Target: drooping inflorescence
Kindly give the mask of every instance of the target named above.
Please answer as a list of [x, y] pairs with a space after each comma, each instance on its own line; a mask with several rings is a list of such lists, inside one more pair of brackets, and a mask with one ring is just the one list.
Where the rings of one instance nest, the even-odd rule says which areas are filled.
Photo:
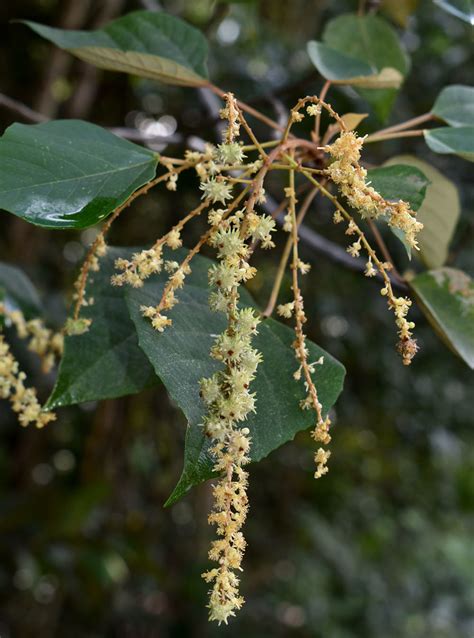
[[[57, 418], [53, 412], [43, 411], [42, 407], [38, 400], [35, 388], [25, 386], [26, 373], [22, 371], [3, 334], [0, 334], [0, 398], [9, 400], [13, 410], [18, 416], [18, 421], [23, 427], [33, 423], [37, 428], [41, 428]], [[19, 338], [28, 340], [28, 349], [38, 355], [41, 361], [43, 372], [47, 373], [51, 370], [63, 350], [63, 335], [48, 329], [40, 319], [32, 319], [27, 321], [20, 310], [11, 310], [6, 308], [5, 304], [0, 303], [0, 316], [14, 327]]]
[[[215, 374], [200, 380], [200, 395], [205, 411], [201, 426], [208, 439], [217, 479], [212, 491], [214, 500], [208, 523], [215, 526], [217, 537], [210, 546], [209, 559], [215, 564], [202, 575], [209, 586], [209, 619], [226, 623], [245, 602], [239, 591], [239, 579], [246, 542], [242, 531], [248, 511], [248, 465], [252, 455], [252, 437], [247, 418], [254, 413], [258, 419], [258, 398], [254, 382], [263, 356], [254, 346], [259, 324], [277, 308], [278, 315], [294, 323], [293, 351], [296, 362], [293, 377], [287, 380], [305, 389], [300, 408], [311, 412], [314, 428], [311, 435], [317, 443], [314, 478], [324, 477], [328, 470], [331, 419], [321, 401], [317, 379], [324, 365], [324, 356], [311, 360], [305, 329], [307, 319], [300, 278], [310, 272], [310, 265], [301, 259], [299, 248], [300, 226], [316, 195], [328, 198], [335, 207], [333, 222], [345, 225], [345, 234], [352, 240], [346, 251], [355, 258], [366, 252], [365, 276], [382, 279], [382, 293], [395, 317], [399, 337], [398, 350], [407, 366], [419, 348], [413, 336], [414, 323], [407, 318], [412, 300], [395, 294], [392, 283], [393, 265], [389, 258], [380, 259], [353, 213], [358, 213], [364, 223], [380, 220], [403, 232], [407, 243], [417, 249], [417, 236], [422, 227], [405, 201], [386, 201], [367, 181], [367, 170], [360, 164], [364, 138], [347, 129], [343, 119], [328, 104], [316, 96], [307, 96], [294, 105], [279, 138], [260, 143], [244, 116], [233, 94], [224, 94], [225, 105], [220, 114], [227, 123], [221, 144], [207, 144], [202, 151], [187, 150], [182, 159], [160, 156], [159, 165], [167, 171], [133, 193], [110, 217], [94, 241], [76, 280], [74, 313], [65, 326], [66, 335], [80, 335], [88, 330], [91, 320], [81, 315], [82, 308], [101, 301], [86, 296], [87, 276], [100, 268], [100, 260], [107, 252], [105, 236], [113, 222], [132, 201], [162, 181], [170, 192], [178, 191], [178, 176], [185, 170], [193, 170], [199, 179], [200, 204], [177, 220], [173, 227], [148, 248], [134, 252], [129, 259], [116, 259], [112, 285], [139, 288], [151, 277], [160, 275], [166, 279], [161, 297], [140, 310], [159, 334], [172, 325], [172, 311], [179, 302], [180, 292], [192, 270], [192, 259], [206, 246], [214, 251], [218, 260], [208, 270], [210, 310], [225, 315], [225, 329], [214, 338], [209, 355], [219, 366]], [[257, 310], [240, 305], [241, 287], [258, 273], [251, 260], [256, 247], [274, 248], [275, 218], [281, 211], [287, 239], [268, 305], [262, 317]], [[34, 422], [40, 427], [55, 417], [42, 411], [33, 389], [24, 388], [24, 378], [4, 339], [0, 335], [0, 397], [9, 398], [23, 425]], [[30, 348], [39, 354], [47, 371], [62, 348], [62, 340], [36, 321], [26, 322], [20, 314], [10, 313], [10, 322], [16, 326], [19, 336], [30, 339]], [[266, 179], [272, 170], [285, 176], [282, 201], [276, 210], [264, 212]], [[183, 255], [184, 236], [189, 221], [205, 216], [209, 225], [196, 244]], [[307, 117], [315, 118], [311, 140], [298, 138], [292, 129]], [[280, 288], [289, 264], [292, 299], [278, 305]], [[325, 111], [335, 122], [320, 142], [321, 113]], [[245, 147], [239, 135], [246, 135], [250, 143]], [[300, 191], [305, 196], [300, 206], [298, 199]], [[339, 136], [330, 144], [336, 131]]]
[[416, 219], [408, 204], [402, 200], [395, 202], [387, 202], [367, 181], [367, 170], [360, 165], [361, 150], [364, 140], [353, 131], [342, 131], [338, 138], [331, 144], [323, 148], [329, 154], [332, 160], [327, 169], [327, 174], [336, 185], [352, 207], [360, 212], [362, 216], [377, 219], [385, 216], [389, 225], [403, 232], [409, 245], [414, 248], [418, 249], [417, 236], [424, 226]]

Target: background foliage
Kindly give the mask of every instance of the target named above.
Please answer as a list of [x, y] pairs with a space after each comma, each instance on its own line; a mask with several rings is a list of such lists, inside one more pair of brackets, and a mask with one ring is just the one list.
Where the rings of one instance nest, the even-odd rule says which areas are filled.
[[[343, 362], [348, 371], [344, 392], [338, 403], [331, 472], [321, 481], [312, 480], [312, 445], [304, 433], [252, 469], [244, 593], [248, 604], [226, 632], [231, 636], [297, 636], [306, 637], [469, 638], [474, 632], [473, 532], [474, 528], [474, 436], [472, 430], [472, 373], [440, 344], [420, 315], [416, 317], [422, 349], [412, 367], [404, 370], [393, 350], [393, 326], [375, 286], [316, 253], [306, 252], [314, 270], [305, 283], [311, 338]], [[208, 626], [203, 604], [206, 587], [198, 576], [205, 569], [209, 530], [205, 520], [211, 497], [206, 484], [168, 510], [161, 509], [181, 470], [184, 420], [159, 386], [136, 396], [63, 409], [58, 423], [43, 432], [20, 430], [5, 406], [1, 404], [0, 495], [0, 633], [2, 637], [97, 636], [212, 636], [223, 630]], [[20, 100], [48, 117], [80, 117], [104, 126], [121, 126], [168, 135], [216, 139], [215, 123], [205, 93], [98, 71], [53, 48], [20, 25], [7, 24], [11, 18], [29, 19], [61, 27], [90, 28], [143, 5], [129, 0], [55, 2], [50, 0], [5, 1], [0, 8], [2, 92]], [[207, 32], [214, 50], [209, 66], [214, 81], [259, 106], [291, 104], [301, 95], [318, 91], [323, 83], [309, 61], [303, 43], [320, 38], [326, 19], [356, 8], [352, 0], [218, 3], [191, 0], [160, 4]], [[395, 105], [394, 122], [428, 111], [441, 88], [448, 83], [473, 84], [472, 32], [467, 24], [422, 0], [401, 34], [413, 65]], [[47, 232], [2, 214], [0, 241], [2, 260], [23, 267], [39, 290], [52, 322], [61, 324], [68, 301], [56, 292], [69, 287], [94, 230]], [[392, 154], [417, 151], [458, 184], [463, 197], [461, 218], [451, 250], [459, 267], [474, 273], [471, 163], [430, 153], [422, 141], [370, 146], [374, 165]], [[175, 219], [174, 198], [162, 190], [140, 201], [112, 230], [112, 244], [141, 246], [160, 234]], [[363, 100], [346, 91], [333, 90], [329, 98], [340, 112], [366, 110]], [[404, 20], [399, 8], [417, 3], [386, 1], [384, 11], [393, 21]], [[49, 388], [25, 350], [22, 361], [47, 396]], [[327, 236], [334, 232], [324, 214], [312, 223]], [[1, 130], [19, 117], [0, 107]], [[265, 276], [252, 291], [257, 300], [266, 298]], [[271, 282], [273, 259], [261, 258], [261, 268]], [[195, 200], [182, 181], [183, 204], [190, 208]]]

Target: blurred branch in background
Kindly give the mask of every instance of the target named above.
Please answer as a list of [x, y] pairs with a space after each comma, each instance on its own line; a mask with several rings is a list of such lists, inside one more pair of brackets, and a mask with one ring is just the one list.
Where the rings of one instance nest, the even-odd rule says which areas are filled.
[[[73, 58], [66, 52], [57, 47], [51, 47], [51, 51], [50, 56], [41, 80], [41, 87], [37, 96], [34, 102], [34, 109], [39, 112], [50, 118], [54, 117], [57, 113], [59, 105], [59, 101], [53, 90], [54, 83], [57, 79], [65, 76], [74, 62]], [[82, 0], [78, 3], [77, 0], [69, 0], [62, 3], [61, 10], [61, 15], [56, 26], [66, 29], [80, 29], [86, 22], [91, 6], [91, 0]]]

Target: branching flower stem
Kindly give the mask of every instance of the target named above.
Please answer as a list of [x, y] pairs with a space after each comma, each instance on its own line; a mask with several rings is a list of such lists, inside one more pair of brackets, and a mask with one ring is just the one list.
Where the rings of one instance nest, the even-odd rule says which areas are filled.
[[76, 294], [76, 298], [73, 311], [73, 320], [77, 322], [79, 319], [81, 309], [84, 304], [85, 291], [90, 270], [94, 268], [98, 255], [105, 246], [105, 237], [114, 222], [126, 208], [127, 208], [139, 197], [146, 194], [155, 186], [160, 183], [169, 179], [172, 174], [178, 174], [194, 165], [191, 161], [187, 161], [174, 171], [169, 171], [155, 178], [137, 190], [128, 197], [126, 201], [113, 211], [90, 247], [81, 268], [75, 284]]

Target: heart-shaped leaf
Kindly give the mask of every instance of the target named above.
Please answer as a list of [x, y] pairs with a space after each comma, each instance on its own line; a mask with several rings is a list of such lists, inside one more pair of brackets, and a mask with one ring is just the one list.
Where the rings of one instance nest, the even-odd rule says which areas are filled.
[[86, 299], [92, 299], [93, 303], [81, 310], [81, 317], [93, 320], [88, 331], [80, 335], [66, 336], [63, 357], [61, 361], [56, 384], [46, 406], [49, 409], [90, 401], [117, 397], [135, 393], [158, 382], [151, 365], [139, 346], [134, 324], [130, 319], [123, 288], [111, 286], [110, 279], [113, 273], [115, 260], [119, 257], [129, 259], [134, 250], [108, 247], [106, 256], [101, 259], [99, 272], [91, 273], [86, 292]]
[[471, 277], [461, 270], [445, 267], [422, 273], [410, 281], [410, 285], [414, 292], [421, 308], [439, 335], [447, 345], [467, 363], [471, 369], [474, 369], [474, 283]]
[[[420, 169], [412, 166], [401, 164], [396, 164], [372, 169], [368, 170], [368, 179], [373, 187], [387, 200], [396, 202], [402, 200], [410, 204], [411, 209], [416, 212], [422, 204], [424, 199], [429, 180]], [[408, 257], [411, 258], [411, 246], [406, 242], [404, 233], [400, 230], [395, 228], [390, 228], [396, 237], [402, 242], [407, 252]]]
[[[209, 352], [214, 339], [225, 327], [225, 316], [209, 310], [207, 272], [212, 261], [198, 256], [193, 261], [193, 271], [179, 295], [180, 303], [168, 314], [174, 323], [161, 334], [154, 330], [149, 321], [142, 316], [139, 306], [155, 304], [160, 299], [165, 279], [161, 276], [154, 276], [142, 289], [128, 289], [127, 296], [130, 312], [138, 333], [140, 345], [149, 358], [172, 398], [182, 410], [188, 420], [184, 468], [180, 481], [169, 499], [168, 504], [175, 502], [191, 487], [211, 477], [213, 463], [209, 453], [209, 441], [199, 425], [206, 410], [199, 396], [199, 379], [212, 375], [219, 365], [209, 357]], [[255, 346], [263, 355], [264, 361], [259, 367], [256, 378], [252, 385], [257, 397], [257, 411], [244, 423], [252, 432], [251, 460], [258, 461], [287, 441], [293, 439], [296, 433], [314, 424], [314, 414], [300, 409], [299, 402], [304, 396], [304, 387], [292, 378], [297, 367], [291, 345], [295, 336], [291, 329], [268, 318], [259, 327], [259, 335], [254, 339]], [[308, 342], [311, 361], [317, 361], [322, 354], [325, 362], [317, 366], [315, 379], [325, 414], [334, 403], [342, 389], [344, 374], [343, 366], [313, 343]], [[244, 305], [254, 305], [248, 294], [242, 294], [242, 300]]]
[[137, 189], [155, 177], [157, 157], [153, 152], [119, 138], [98, 126], [77, 120], [60, 120], [34, 125], [13, 124], [0, 139], [0, 207], [36, 225], [53, 228], [84, 228], [95, 224], [105, 218]]
[[431, 112], [437, 117], [441, 119], [451, 126], [455, 127], [466, 126], [474, 126], [474, 87], [459, 85], [453, 85], [443, 88], [434, 104]]
[[136, 11], [115, 20], [102, 29], [94, 31], [84, 31], [62, 30], [31, 22], [25, 21], [28, 26], [40, 35], [79, 58], [102, 69], [125, 72], [171, 84], [190, 86], [201, 86], [207, 84], [207, 42], [201, 32], [179, 19], [162, 12], [144, 11]]
[[417, 213], [417, 219], [423, 223], [424, 227], [418, 236], [420, 250], [414, 252], [428, 268], [438, 268], [444, 265], [448, 255], [449, 248], [460, 214], [460, 204], [458, 192], [455, 184], [437, 169], [428, 163], [413, 156], [407, 155], [392, 157], [386, 164], [403, 164], [412, 166], [422, 171], [429, 181], [424, 199]]
[[474, 161], [474, 126], [463, 126], [455, 128], [447, 127], [425, 130], [424, 132], [425, 140], [432, 151], [441, 154], [455, 154], [469, 161]]

